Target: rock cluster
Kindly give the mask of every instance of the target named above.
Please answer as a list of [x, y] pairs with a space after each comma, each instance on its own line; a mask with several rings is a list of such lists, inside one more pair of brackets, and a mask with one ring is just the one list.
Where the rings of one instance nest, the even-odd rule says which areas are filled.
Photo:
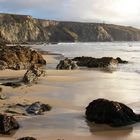
[[128, 62], [123, 60], [120, 58], [119, 57], [115, 59], [112, 57], [105, 57], [99, 58], [87, 57], [81, 56], [83, 57], [76, 57], [73, 59], [72, 60], [77, 62], [77, 65], [82, 67], [95, 68], [102, 68], [110, 66], [114, 66], [114, 67], [116, 66], [117, 68], [118, 63], [128, 63]]
[[79, 68], [78, 67], [76, 63], [70, 59], [66, 58], [66, 59], [59, 61], [61, 62], [57, 65], [56, 69], [67, 70], [71, 70]]
[[32, 104], [26, 109], [27, 113], [36, 115], [40, 115], [44, 113], [42, 112], [49, 111], [51, 110], [51, 106], [47, 104], [43, 104], [39, 102], [36, 102]]
[[46, 72], [43, 68], [36, 65], [32, 65], [27, 71], [24, 75], [23, 80], [24, 83], [29, 84], [35, 82], [38, 78], [38, 77], [42, 76], [46, 76]]
[[107, 100], [105, 99], [96, 99], [98, 100], [93, 100], [86, 108], [86, 117], [88, 121], [97, 123], [102, 124], [107, 124], [111, 126], [123, 126], [127, 125], [140, 121], [140, 115], [135, 114], [132, 109], [121, 103]]
[[31, 49], [24, 46], [24, 47], [17, 45], [19, 46], [12, 46], [0, 45], [0, 70], [9, 69], [19, 70], [20, 69], [26, 69], [30, 67], [31, 65], [36, 64], [45, 65], [46, 63], [46, 61], [45, 61], [40, 53], [36, 51]]
[[18, 123], [15, 119], [14, 117], [1, 114], [0, 115], [0, 133], [3, 134], [10, 134], [12, 130], [18, 129], [19, 128], [19, 124]]

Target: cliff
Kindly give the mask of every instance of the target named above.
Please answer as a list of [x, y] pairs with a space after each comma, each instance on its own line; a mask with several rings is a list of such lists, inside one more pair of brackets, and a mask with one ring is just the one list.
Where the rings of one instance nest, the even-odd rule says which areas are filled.
[[122, 26], [109, 24], [91, 23], [70, 22], [66, 22], [54, 21], [46, 20], [36, 19], [30, 16], [22, 15], [4, 14], [0, 14], [0, 42], [18, 43], [33, 42], [73, 42], [78, 41], [83, 42], [104, 41], [139, 41], [140, 39], [140, 30], [132, 27]]

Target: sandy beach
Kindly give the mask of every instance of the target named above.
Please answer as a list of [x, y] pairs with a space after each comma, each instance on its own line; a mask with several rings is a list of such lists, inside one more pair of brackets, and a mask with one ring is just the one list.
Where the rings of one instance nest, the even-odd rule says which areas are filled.
[[[16, 103], [25, 104], [30, 104], [36, 101], [49, 104], [52, 106], [52, 110], [40, 116], [25, 116], [17, 115], [15, 116], [19, 122], [21, 128], [12, 136], [0, 137], [0, 140], [15, 140], [23, 136], [31, 136], [35, 137], [39, 140], [58, 140], [56, 139], [65, 140], [105, 140], [125, 140], [138, 140], [140, 136], [140, 128], [138, 123], [133, 125], [115, 129], [104, 125], [92, 125], [87, 122], [84, 116], [85, 111], [85, 107], [93, 100], [99, 98], [105, 98], [122, 102], [133, 108], [136, 112], [140, 113], [140, 102], [139, 104], [140, 97], [139, 93], [140, 89], [140, 78], [138, 74], [132, 73], [125, 73], [125, 74], [121, 72], [107, 73], [101, 71], [83, 70], [46, 70], [47, 76], [39, 79], [37, 83], [29, 86], [24, 85], [20, 87], [16, 88], [1, 86], [3, 90], [2, 92], [7, 93], [8, 99], [0, 101], [0, 109], [2, 113], [8, 105], [18, 104]], [[22, 70], [15, 71], [11, 70], [4, 70], [0, 72], [0, 82], [6, 82], [10, 79], [14, 81], [21, 79], [26, 71]], [[55, 55], [44, 55], [44, 57], [49, 64], [55, 64], [59, 61], [55, 57]]]

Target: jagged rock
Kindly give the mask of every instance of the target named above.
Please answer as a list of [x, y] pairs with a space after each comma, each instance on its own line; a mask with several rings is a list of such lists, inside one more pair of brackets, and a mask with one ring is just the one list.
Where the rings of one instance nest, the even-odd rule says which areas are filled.
[[24, 137], [22, 138], [17, 139], [19, 140], [38, 140], [36, 138], [32, 137]]
[[23, 46], [18, 46], [20, 45], [14, 46], [12, 46], [0, 45], [0, 70], [7, 69], [12, 69], [16, 70], [23, 69], [28, 69], [31, 65], [35, 64], [44, 65], [46, 64], [46, 61], [45, 61], [40, 53], [27, 47]]
[[66, 59], [59, 61], [61, 62], [57, 65], [56, 69], [67, 70], [79, 69], [78, 68], [78, 67], [76, 63], [70, 59], [66, 58]]
[[127, 64], [129, 62], [124, 60], [123, 60], [119, 57], [115, 58], [118, 60], [118, 63]]
[[19, 124], [18, 123], [15, 119], [14, 117], [1, 114], [0, 115], [0, 133], [3, 134], [10, 134], [11, 131], [19, 128]]
[[46, 76], [46, 72], [43, 68], [36, 65], [32, 65], [27, 71], [24, 76], [23, 78], [23, 82], [28, 84], [34, 82], [38, 79], [38, 77], [42, 76]]
[[88, 121], [103, 124], [107, 124], [111, 126], [123, 126], [127, 125], [140, 121], [140, 115], [135, 114], [132, 109], [121, 103], [107, 100], [105, 99], [96, 99], [98, 100], [93, 100], [86, 108], [86, 117]]
[[118, 63], [117, 59], [115, 59], [111, 57], [105, 57], [99, 58], [87, 57], [81, 56], [83, 57], [76, 57], [73, 59], [72, 60], [77, 62], [78, 67], [79, 66], [82, 66], [92, 68], [103, 68], [108, 66], [111, 65], [117, 66], [118, 64]]
[[27, 113], [36, 115], [40, 115], [44, 112], [46, 111], [50, 111], [51, 109], [51, 107], [47, 104], [43, 104], [39, 102], [36, 102], [32, 104], [26, 109]]

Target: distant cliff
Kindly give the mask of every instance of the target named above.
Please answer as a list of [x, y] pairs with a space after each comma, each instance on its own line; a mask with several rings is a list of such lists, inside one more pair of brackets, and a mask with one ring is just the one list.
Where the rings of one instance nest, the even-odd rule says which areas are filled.
[[104, 41], [140, 41], [140, 29], [135, 29], [137, 28], [123, 26], [108, 24], [90, 23], [70, 22], [64, 22], [45, 20], [37, 19], [33, 18], [30, 16], [19, 15], [5, 14], [0, 14], [0, 42], [5, 41], [3, 42], [15, 43], [36, 42], [73, 42], [78, 41], [83, 42]]

